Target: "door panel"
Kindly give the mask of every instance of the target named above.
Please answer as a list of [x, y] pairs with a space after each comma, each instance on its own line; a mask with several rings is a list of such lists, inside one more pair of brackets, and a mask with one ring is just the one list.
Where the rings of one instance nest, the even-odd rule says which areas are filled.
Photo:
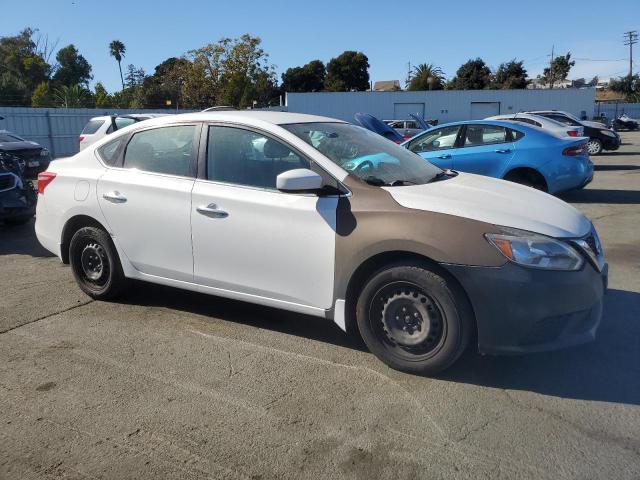
[[[192, 227], [195, 282], [204, 285], [326, 309], [332, 307], [335, 255], [335, 230], [337, 198], [308, 195], [286, 194], [280, 192], [197, 180], [193, 189]], [[213, 203], [221, 214], [213, 217], [198, 211], [198, 207], [210, 207]]]
[[127, 257], [136, 269], [144, 273], [185, 281], [193, 281], [193, 265], [190, 224], [191, 192], [194, 183], [194, 179], [167, 176], [132, 170], [108, 169], [98, 182], [97, 192], [99, 204], [113, 234]]
[[504, 127], [487, 125], [467, 124], [465, 129], [463, 142], [461, 148], [457, 149], [453, 164], [453, 168], [460, 171], [495, 177], [501, 177], [502, 173], [514, 154], [514, 147], [508, 132]]

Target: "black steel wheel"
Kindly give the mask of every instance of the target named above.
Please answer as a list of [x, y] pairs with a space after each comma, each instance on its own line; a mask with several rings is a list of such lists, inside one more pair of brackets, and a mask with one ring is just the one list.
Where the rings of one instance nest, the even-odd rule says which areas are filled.
[[442, 275], [423, 266], [413, 265], [398, 265], [385, 268], [374, 274], [365, 284], [357, 301], [356, 311], [358, 327], [363, 339], [371, 351], [384, 362], [393, 368], [404, 371], [433, 375], [445, 370], [462, 354], [468, 343], [474, 323], [471, 308], [465, 295], [455, 283]]
[[71, 239], [69, 250], [69, 259], [74, 276], [81, 289], [91, 297], [97, 299], [112, 299], [120, 293], [126, 282], [118, 256], [112, 241], [107, 232], [95, 227], [86, 227], [78, 230]]

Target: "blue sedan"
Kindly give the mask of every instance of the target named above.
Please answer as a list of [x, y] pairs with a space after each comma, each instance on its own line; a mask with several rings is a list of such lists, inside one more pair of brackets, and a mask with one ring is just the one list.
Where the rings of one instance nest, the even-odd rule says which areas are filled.
[[431, 128], [403, 143], [405, 147], [443, 169], [450, 169], [504, 179], [527, 185], [550, 193], [554, 193], [583, 187], [593, 179], [593, 165], [586, 150], [587, 138], [563, 137], [556, 136], [534, 126], [524, 125], [506, 121], [485, 121], [466, 121], [446, 124]]

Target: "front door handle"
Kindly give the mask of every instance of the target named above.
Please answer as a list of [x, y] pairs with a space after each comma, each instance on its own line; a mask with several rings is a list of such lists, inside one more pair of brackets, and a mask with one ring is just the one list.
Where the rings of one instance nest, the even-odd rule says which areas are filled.
[[440, 155], [436, 158], [443, 159], [450, 159], [451, 157], [451, 155], [449, 154], [444, 154]]
[[197, 212], [203, 215], [213, 218], [225, 218], [228, 216], [228, 212], [219, 209], [215, 203], [212, 203], [205, 206], [203, 205], [196, 207]]
[[498, 149], [494, 151], [497, 153], [504, 154], [509, 153], [512, 151], [509, 149]]
[[118, 191], [113, 191], [103, 194], [103, 198], [108, 201], [114, 203], [118, 204], [119, 203], [125, 203], [128, 199]]

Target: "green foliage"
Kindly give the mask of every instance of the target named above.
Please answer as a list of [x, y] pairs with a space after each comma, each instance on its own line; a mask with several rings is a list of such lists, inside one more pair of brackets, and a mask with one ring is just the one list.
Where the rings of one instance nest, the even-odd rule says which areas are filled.
[[307, 92], [322, 91], [324, 88], [324, 80], [326, 73], [326, 69], [324, 63], [319, 60], [313, 60], [301, 67], [295, 67], [287, 69], [282, 75], [282, 90], [289, 92]]
[[480, 90], [490, 87], [492, 81], [492, 77], [490, 69], [481, 58], [471, 59], [457, 69], [456, 75], [447, 86], [447, 89], [476, 90]]
[[71, 44], [58, 51], [56, 58], [58, 65], [53, 78], [54, 84], [58, 86], [67, 86], [80, 85], [86, 88], [89, 82], [93, 77], [91, 73], [92, 67], [84, 57], [79, 53], [74, 45]]
[[147, 76], [144, 80], [142, 87], [143, 105], [147, 108], [167, 108], [167, 100], [171, 101], [171, 107], [175, 107], [182, 106], [182, 100], [181, 89], [184, 82], [185, 72], [191, 67], [191, 63], [187, 59], [171, 57], [155, 67], [155, 71], [153, 75]]
[[124, 43], [118, 40], [112, 40], [109, 45], [109, 55], [113, 57], [117, 61], [120, 74], [121, 78], [122, 87], [123, 91], [125, 87], [123, 73], [122, 74], [121, 63], [122, 59], [125, 55], [126, 49]]
[[0, 37], [0, 105], [30, 105], [31, 97], [37, 86], [49, 79], [51, 67], [39, 52], [36, 43], [33, 39], [36, 30], [27, 28], [15, 36]]
[[616, 79], [611, 79], [609, 83], [609, 89], [613, 91], [624, 95], [629, 102], [636, 102], [640, 101], [640, 78], [638, 74], [631, 76], [632, 77], [627, 76]]
[[544, 82], [549, 85], [549, 88], [553, 88], [556, 83], [566, 80], [570, 70], [575, 65], [575, 61], [571, 60], [571, 53], [569, 52], [565, 55], [558, 56], [553, 59], [550, 66], [544, 69], [542, 77], [541, 77]]
[[330, 60], [327, 66], [327, 71], [324, 83], [326, 91], [365, 91], [369, 89], [369, 75], [368, 71], [369, 65], [367, 56], [363, 52], [346, 51], [337, 57]]
[[97, 82], [95, 86], [93, 98], [95, 107], [98, 108], [113, 108], [113, 99], [108, 93], [106, 89], [101, 82]]
[[185, 106], [201, 108], [217, 105], [228, 105], [242, 108], [253, 105], [254, 100], [259, 105], [268, 104], [272, 99], [276, 90], [274, 67], [268, 64], [268, 56], [260, 47], [261, 39], [245, 34], [236, 39], [223, 38], [219, 42], [207, 45], [199, 49], [188, 52], [187, 57], [188, 63], [184, 72], [182, 92]]
[[493, 78], [493, 87], [499, 89], [525, 89], [528, 83], [527, 76], [527, 72], [523, 65], [523, 61], [519, 61], [513, 59], [508, 62], [500, 64]]
[[435, 66], [432, 64], [427, 64], [423, 63], [414, 67], [413, 72], [413, 77], [407, 86], [407, 90], [412, 91], [435, 90], [440, 90], [444, 89], [445, 83], [444, 74], [440, 68]]
[[36, 107], [50, 107], [54, 106], [54, 100], [48, 82], [43, 81], [37, 86], [32, 95], [31, 100], [31, 106]]
[[91, 106], [91, 96], [87, 89], [78, 84], [69, 86], [64, 85], [54, 90], [54, 99], [57, 106], [65, 108], [78, 108]]

